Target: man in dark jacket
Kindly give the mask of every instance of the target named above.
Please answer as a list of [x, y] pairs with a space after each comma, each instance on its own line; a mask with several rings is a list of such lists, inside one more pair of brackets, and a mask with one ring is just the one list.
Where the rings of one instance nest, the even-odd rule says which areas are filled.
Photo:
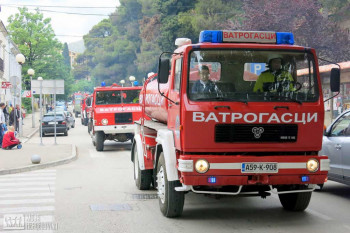
[[196, 81], [193, 86], [192, 89], [192, 93], [214, 93], [218, 94], [220, 92], [214, 82], [209, 79], [210, 74], [209, 69], [209, 67], [205, 65], [202, 65], [199, 71], [200, 80]]
[[10, 119], [9, 124], [14, 126], [16, 131], [18, 132], [19, 130], [19, 126], [20, 112], [19, 105], [16, 105], [16, 108], [13, 109], [10, 114]]

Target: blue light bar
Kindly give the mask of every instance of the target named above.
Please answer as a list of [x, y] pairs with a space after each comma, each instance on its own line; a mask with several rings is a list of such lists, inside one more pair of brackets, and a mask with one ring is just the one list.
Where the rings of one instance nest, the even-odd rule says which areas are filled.
[[216, 177], [208, 177], [208, 183], [216, 183]]
[[200, 34], [199, 39], [199, 43], [207, 42], [216, 43], [222, 43], [223, 41], [223, 33], [222, 31], [212, 30], [204, 30], [206, 31], [201, 31]]
[[302, 176], [301, 178], [302, 182], [306, 182], [310, 181], [309, 176]]
[[292, 33], [286, 32], [276, 32], [276, 41], [277, 39], [276, 43], [279, 44], [288, 44], [293, 45], [294, 43], [294, 37]]
[[107, 84], [103, 81], [102, 83], [101, 81], [101, 87], [105, 87], [106, 85]]

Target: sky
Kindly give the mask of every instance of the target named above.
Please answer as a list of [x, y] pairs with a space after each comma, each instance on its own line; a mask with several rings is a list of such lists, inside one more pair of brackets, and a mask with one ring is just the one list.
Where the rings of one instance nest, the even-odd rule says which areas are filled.
[[[46, 0], [0, 0], [1, 11], [0, 14], [0, 18], [7, 27], [8, 23], [7, 20], [10, 15], [13, 15], [19, 12], [17, 8], [26, 5], [39, 5], [39, 8], [44, 15], [44, 18], [51, 18], [51, 24], [54, 31], [57, 36], [57, 39], [63, 43], [66, 42], [68, 43], [78, 41], [83, 39], [82, 36], [87, 34], [92, 27], [105, 18], [108, 18], [109, 14], [115, 11], [115, 7], [120, 4], [118, 0]], [[84, 14], [97, 14], [105, 16], [68, 14], [53, 12], [47, 12], [49, 11], [54, 11], [75, 13]], [[28, 9], [32, 11], [37, 7], [35, 6], [27, 6]], [[81, 8], [83, 7], [109, 7], [107, 8]], [[62, 8], [62, 6], [78, 7], [80, 8]], [[45, 6], [56, 6], [54, 7], [43, 7]], [[13, 6], [6, 6], [11, 5]]]

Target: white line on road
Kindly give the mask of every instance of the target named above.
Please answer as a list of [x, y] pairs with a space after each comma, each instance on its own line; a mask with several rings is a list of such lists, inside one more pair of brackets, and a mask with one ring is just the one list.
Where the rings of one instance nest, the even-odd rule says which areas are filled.
[[332, 220], [332, 218], [326, 215], [320, 213], [309, 208], [305, 210], [307, 211], [305, 212], [309, 212], [309, 213], [318, 217], [322, 219], [327, 221]]
[[33, 177], [21, 178], [13, 177], [9, 177], [7, 178], [0, 178], [0, 182], [6, 182], [23, 181], [44, 181], [46, 180], [53, 181], [57, 178], [55, 177]]
[[14, 193], [4, 194], [0, 194], [0, 198], [9, 198], [26, 197], [47, 197], [45, 196], [51, 197], [55, 195], [54, 193], [44, 192], [46, 193], [30, 193], [26, 192], [28, 193]]
[[0, 176], [0, 179], [13, 178], [30, 177], [56, 177], [56, 174], [50, 174], [46, 173], [42, 174], [39, 173], [35, 174], [16, 174], [6, 175]]
[[47, 186], [48, 187], [43, 187], [27, 188], [2, 188], [0, 189], [0, 193], [9, 192], [14, 192], [31, 191], [38, 191], [53, 192], [55, 191], [55, 187], [51, 187]]
[[0, 181], [0, 187], [11, 186], [15, 186], [19, 187], [26, 186], [36, 186], [51, 185], [55, 185], [55, 182], [52, 182], [44, 181], [42, 182], [25, 182], [9, 183], [1, 183]]
[[37, 170], [36, 171], [32, 171], [29, 173], [56, 173], [56, 170]]
[[31, 204], [48, 203], [53, 203], [56, 201], [53, 199], [24, 199], [20, 200], [0, 200], [0, 205], [8, 205], [25, 204]]
[[0, 209], [0, 213], [2, 214], [17, 213], [25, 213], [40, 212], [51, 211], [55, 211], [55, 207], [53, 206], [42, 206], [38, 207], [27, 207], [9, 208], [4, 208]]

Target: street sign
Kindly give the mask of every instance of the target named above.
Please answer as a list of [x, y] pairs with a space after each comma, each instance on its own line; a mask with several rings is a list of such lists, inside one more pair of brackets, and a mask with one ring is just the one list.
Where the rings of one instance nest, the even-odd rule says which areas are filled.
[[31, 98], [31, 91], [26, 90], [22, 90], [22, 95], [21, 96], [25, 98]]
[[260, 75], [262, 72], [266, 70], [266, 64], [264, 63], [249, 63], [250, 65], [250, 72], [256, 74], [256, 75]]
[[1, 87], [3, 89], [8, 89], [12, 87], [12, 84], [9, 82], [2, 82]]
[[[46, 80], [40, 81], [36, 80], [32, 80], [31, 83], [31, 89], [34, 95], [35, 94], [40, 94], [40, 82], [42, 82], [42, 94], [64, 94], [64, 80]], [[56, 87], [56, 92], [55, 89], [55, 85]]]

